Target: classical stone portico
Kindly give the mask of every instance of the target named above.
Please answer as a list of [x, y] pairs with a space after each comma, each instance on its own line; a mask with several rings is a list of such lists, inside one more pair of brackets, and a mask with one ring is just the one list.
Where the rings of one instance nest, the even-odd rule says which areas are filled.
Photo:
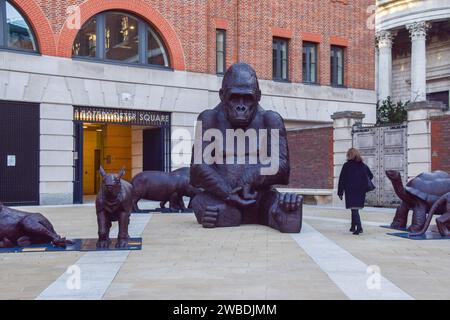
[[413, 0], [409, 1], [391, 0], [378, 0], [377, 4], [376, 23], [376, 35], [378, 56], [376, 57], [377, 91], [377, 97], [379, 101], [390, 97], [393, 102], [410, 102], [407, 108], [408, 116], [407, 143], [407, 178], [411, 178], [423, 172], [432, 170], [432, 140], [431, 117], [450, 113], [448, 109], [450, 94], [450, 8], [447, 0]]
[[[410, 101], [415, 102], [426, 101], [426, 37], [427, 31], [430, 27], [429, 23], [424, 21], [408, 23], [405, 27], [409, 31], [411, 42], [411, 86]], [[397, 31], [393, 30], [378, 30], [376, 34], [377, 41], [378, 57], [377, 65], [378, 67], [377, 73], [378, 77], [377, 81], [378, 85], [378, 100], [384, 100], [388, 97], [392, 97], [392, 45]]]
[[426, 96], [438, 92], [448, 91], [450, 65], [444, 61], [449, 61], [449, 55], [450, 41], [448, 35], [450, 31], [450, 8], [447, 0], [413, 0], [409, 1], [389, 0], [378, 0], [376, 16], [376, 35], [378, 55], [376, 63], [377, 85], [377, 100], [383, 100], [390, 96], [393, 101], [401, 101], [420, 102], [432, 99]]

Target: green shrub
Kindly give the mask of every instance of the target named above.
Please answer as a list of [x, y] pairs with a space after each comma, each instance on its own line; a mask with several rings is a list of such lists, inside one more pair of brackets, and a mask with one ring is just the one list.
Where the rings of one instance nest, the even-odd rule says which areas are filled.
[[376, 111], [377, 121], [377, 125], [387, 124], [392, 123], [401, 123], [407, 120], [407, 112], [405, 107], [409, 104], [409, 101], [405, 102], [399, 101], [395, 103], [391, 100], [391, 97], [387, 97], [385, 100], [381, 100], [377, 102]]

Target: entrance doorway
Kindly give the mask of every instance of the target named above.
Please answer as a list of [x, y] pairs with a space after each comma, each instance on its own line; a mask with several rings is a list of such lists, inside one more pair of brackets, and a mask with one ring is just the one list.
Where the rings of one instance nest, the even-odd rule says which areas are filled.
[[99, 108], [81, 107], [75, 107], [74, 116], [75, 147], [74, 174], [74, 203], [93, 202], [101, 184], [101, 178], [99, 171], [100, 165], [109, 173], [118, 173], [123, 166], [125, 170], [124, 180], [130, 181], [134, 175], [144, 170], [170, 171], [170, 114], [130, 110], [116, 110], [112, 111]]
[[131, 164], [132, 158], [131, 149], [132, 145], [131, 132], [131, 127], [122, 125], [106, 124], [84, 123], [83, 126], [84, 137], [83, 142], [83, 194], [86, 196], [97, 194], [101, 183], [101, 178], [99, 172], [100, 166], [103, 166], [106, 172], [119, 172], [122, 167], [126, 169], [124, 180], [131, 180]]

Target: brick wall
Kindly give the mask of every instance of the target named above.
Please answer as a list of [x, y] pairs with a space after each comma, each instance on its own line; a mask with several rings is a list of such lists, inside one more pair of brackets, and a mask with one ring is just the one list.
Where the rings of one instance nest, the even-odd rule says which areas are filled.
[[432, 170], [442, 170], [450, 173], [450, 115], [445, 115], [438, 117], [433, 117], [431, 123], [431, 141], [432, 163]]
[[272, 36], [281, 36], [289, 38], [289, 79], [294, 82], [301, 82], [302, 67], [301, 54], [303, 40], [318, 42], [319, 74], [320, 84], [330, 85], [330, 44], [346, 45], [345, 54], [346, 65], [345, 80], [348, 87], [374, 90], [374, 31], [366, 27], [370, 15], [366, 8], [374, 4], [373, 0], [336, 1], [328, 0], [293, 0], [273, 1], [269, 0], [253, 1], [231, 0], [82, 0], [11, 0], [28, 18], [35, 31], [42, 54], [70, 57], [72, 44], [77, 33], [66, 25], [68, 7], [74, 5], [79, 6], [83, 23], [98, 12], [115, 9], [126, 10], [139, 15], [153, 25], [161, 34], [167, 45], [174, 69], [215, 74], [215, 28], [223, 28], [227, 30], [227, 66], [237, 61], [244, 61], [253, 65], [261, 79], [272, 79]]
[[333, 189], [333, 127], [325, 127], [323, 128], [316, 128], [288, 131], [288, 141], [290, 156], [291, 167], [290, 182], [289, 187], [294, 188]]

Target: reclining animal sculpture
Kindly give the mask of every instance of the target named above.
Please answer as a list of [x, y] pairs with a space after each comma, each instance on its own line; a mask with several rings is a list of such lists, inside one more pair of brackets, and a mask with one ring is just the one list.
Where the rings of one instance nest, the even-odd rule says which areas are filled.
[[104, 169], [100, 166], [100, 173], [102, 177], [102, 184], [96, 199], [96, 208], [98, 227], [98, 235], [97, 248], [109, 248], [111, 241], [109, 237], [110, 230], [113, 221], [118, 221], [119, 231], [116, 246], [118, 248], [123, 248], [128, 246], [129, 237], [128, 230], [133, 201], [132, 196], [132, 185], [128, 182], [121, 179], [125, 173], [124, 168], [117, 174], [107, 174]]
[[23, 247], [38, 244], [51, 244], [56, 247], [65, 247], [68, 245], [73, 244], [73, 242], [57, 234], [53, 226], [46, 217], [39, 213], [32, 213], [21, 211], [7, 207], [0, 203], [0, 248]]

